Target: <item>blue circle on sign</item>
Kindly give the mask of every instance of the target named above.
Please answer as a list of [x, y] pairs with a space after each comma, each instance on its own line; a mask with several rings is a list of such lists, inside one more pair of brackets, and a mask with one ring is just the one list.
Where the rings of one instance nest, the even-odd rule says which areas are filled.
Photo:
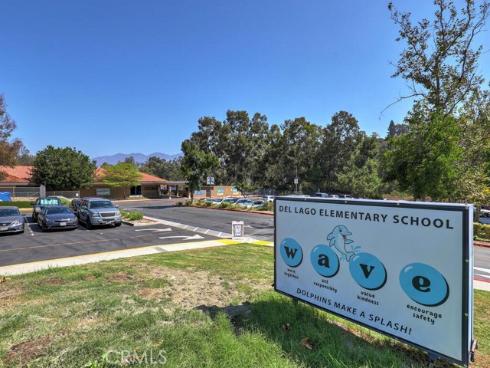
[[280, 252], [283, 259], [286, 264], [291, 267], [296, 267], [300, 265], [303, 259], [303, 253], [301, 245], [293, 238], [285, 238], [280, 244]]
[[339, 259], [336, 253], [327, 245], [319, 244], [313, 248], [310, 257], [312, 265], [316, 272], [322, 276], [329, 278], [334, 276], [338, 273], [340, 264]]
[[401, 272], [399, 277], [401, 286], [405, 293], [414, 301], [419, 304], [426, 306], [437, 306], [443, 304], [449, 296], [449, 287], [447, 281], [441, 273], [432, 266], [422, 263], [413, 263], [404, 267]]
[[354, 256], [350, 262], [349, 266], [350, 272], [355, 281], [362, 287], [369, 290], [377, 290], [383, 287], [387, 280], [387, 272], [382, 262], [374, 255], [367, 253], [359, 253]]

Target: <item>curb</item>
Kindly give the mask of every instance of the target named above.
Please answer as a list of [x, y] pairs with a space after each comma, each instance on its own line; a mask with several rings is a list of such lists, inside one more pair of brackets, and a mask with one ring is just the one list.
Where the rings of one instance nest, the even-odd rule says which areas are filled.
[[476, 241], [473, 241], [474, 246], [482, 247], [486, 248], [490, 248], [490, 242], [478, 241], [474, 240]]

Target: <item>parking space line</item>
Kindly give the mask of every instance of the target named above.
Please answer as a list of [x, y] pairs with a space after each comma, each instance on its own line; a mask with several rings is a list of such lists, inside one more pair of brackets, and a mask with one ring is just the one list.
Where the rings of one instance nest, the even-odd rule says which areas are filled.
[[140, 235], [132, 237], [118, 238], [107, 239], [89, 240], [80, 241], [74, 242], [70, 242], [58, 244], [41, 245], [37, 246], [19, 248], [5, 249], [0, 249], [0, 252], [9, 252], [26, 250], [33, 249], [52, 247], [72, 245], [82, 244], [86, 244], [101, 243], [114, 241], [119, 240], [127, 240], [139, 238], [147, 236], [146, 234], [144, 235]]
[[29, 232], [31, 236], [35, 236], [35, 235], [31, 227], [31, 225], [36, 225], [34, 224], [28, 223], [27, 225]]

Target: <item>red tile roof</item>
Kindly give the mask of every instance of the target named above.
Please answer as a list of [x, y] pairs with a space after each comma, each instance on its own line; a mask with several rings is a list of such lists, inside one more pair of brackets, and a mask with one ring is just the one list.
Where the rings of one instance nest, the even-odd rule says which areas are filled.
[[[29, 184], [31, 176], [32, 166], [24, 166], [20, 165], [14, 167], [0, 166], [0, 171], [6, 175], [0, 182], [0, 183], [7, 184], [13, 183], [20, 184]], [[165, 183], [166, 180], [156, 176], [141, 172], [139, 173], [141, 174], [140, 181], [142, 183]], [[98, 167], [95, 172], [95, 177], [96, 181], [100, 181], [107, 173], [105, 169]]]
[[0, 166], [0, 171], [5, 175], [3, 179], [0, 180], [0, 182], [5, 184], [12, 183], [16, 183], [29, 184], [31, 177], [32, 166], [17, 165], [19, 166], [12, 167], [4, 166]]
[[[166, 180], [156, 176], [142, 172], [140, 172], [140, 183], [164, 183], [167, 181]], [[95, 176], [96, 181], [101, 181], [103, 178], [107, 173], [107, 172], [104, 168], [100, 167], [96, 169]]]

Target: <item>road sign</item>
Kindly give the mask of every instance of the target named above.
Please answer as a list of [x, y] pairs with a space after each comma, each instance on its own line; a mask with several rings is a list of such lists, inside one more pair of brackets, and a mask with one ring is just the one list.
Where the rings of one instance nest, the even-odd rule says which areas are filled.
[[296, 186], [299, 182], [299, 180], [296, 176], [294, 179], [294, 183]]
[[214, 185], [215, 183], [215, 178], [211, 176], [208, 176], [207, 179], [207, 185]]
[[408, 202], [278, 197], [275, 202], [275, 290], [355, 322], [426, 350], [430, 353], [464, 365], [468, 365], [473, 337], [472, 274], [473, 270], [472, 241], [472, 221], [473, 209], [472, 205]]
[[244, 228], [245, 226], [243, 221], [232, 221], [232, 238], [235, 239], [243, 238], [244, 236]]

